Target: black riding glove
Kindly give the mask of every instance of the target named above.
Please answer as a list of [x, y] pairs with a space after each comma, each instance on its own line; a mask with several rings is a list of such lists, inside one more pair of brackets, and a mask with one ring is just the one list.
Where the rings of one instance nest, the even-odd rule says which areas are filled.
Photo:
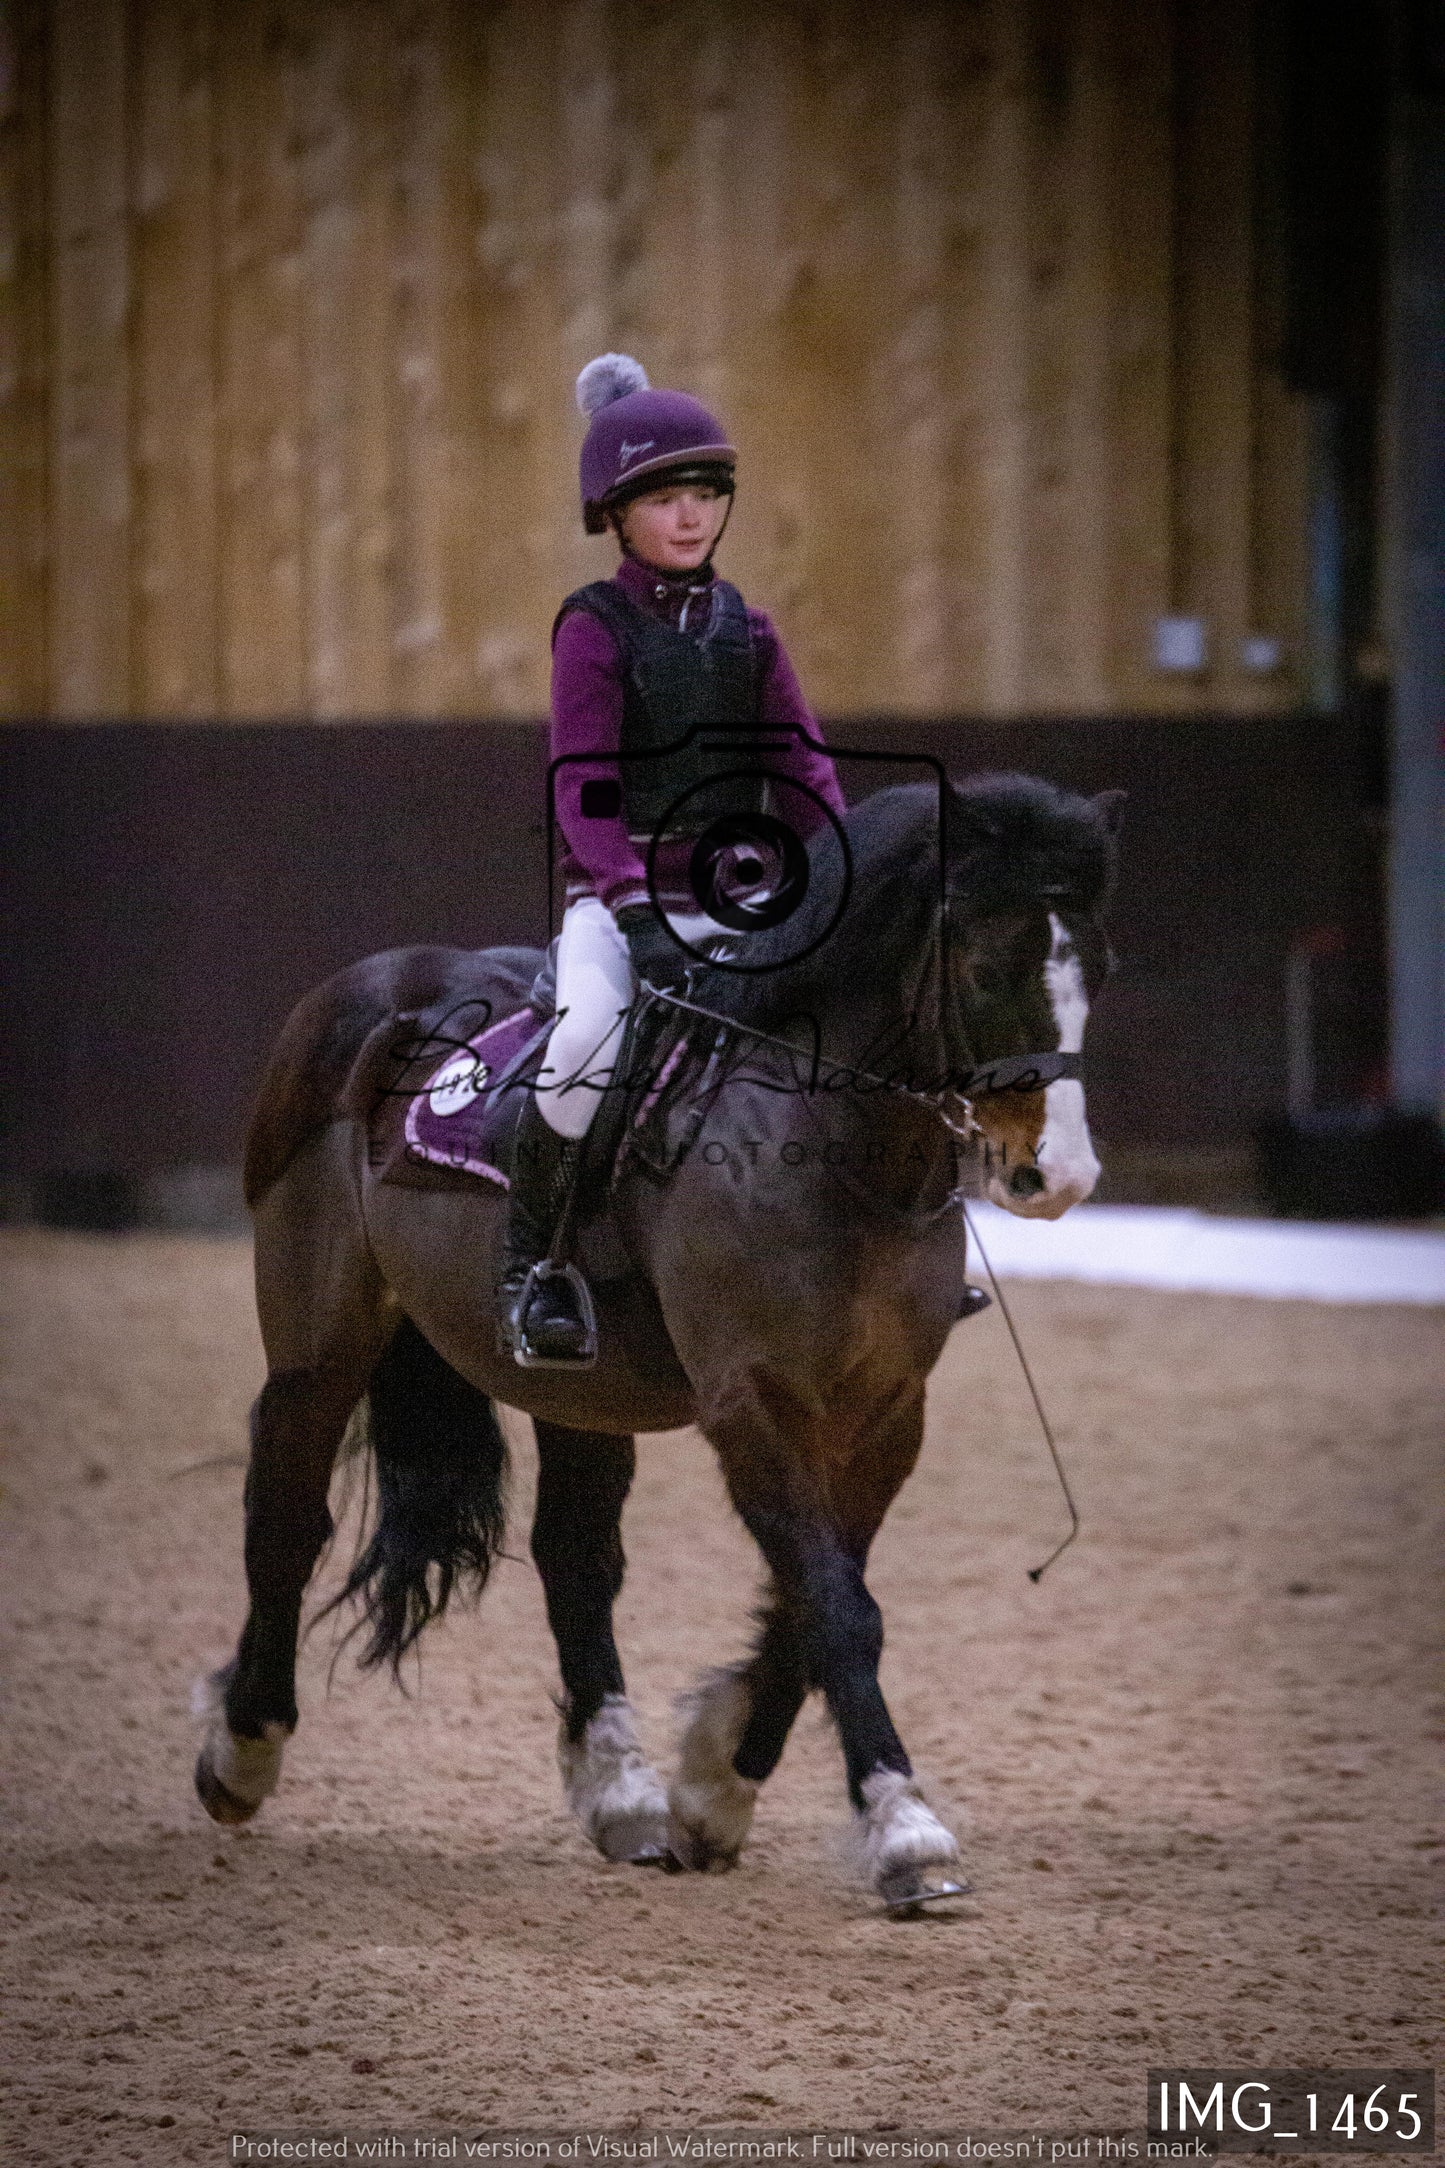
[[638, 979], [662, 990], [683, 987], [689, 959], [649, 904], [637, 903], [623, 906], [615, 914], [616, 922], [626, 940], [630, 961]]

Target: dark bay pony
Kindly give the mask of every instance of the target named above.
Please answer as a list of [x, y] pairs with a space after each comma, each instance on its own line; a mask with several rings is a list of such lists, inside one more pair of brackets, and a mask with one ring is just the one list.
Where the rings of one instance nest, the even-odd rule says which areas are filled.
[[[377, 1462], [378, 1523], [347, 1584], [372, 1629], [363, 1662], [396, 1661], [457, 1587], [480, 1589], [502, 1537], [505, 1450], [492, 1401], [522, 1409], [534, 1420], [540, 1472], [532, 1545], [556, 1642], [564, 1694], [559, 1753], [568, 1803], [606, 1857], [704, 1868], [734, 1861], [805, 1696], [821, 1690], [838, 1726], [867, 1874], [895, 1909], [955, 1885], [956, 1841], [924, 1801], [878, 1685], [882, 1619], [863, 1577], [872, 1537], [921, 1450], [925, 1384], [965, 1299], [965, 1229], [955, 1189], [959, 1095], [944, 1084], [1014, 1056], [1076, 1052], [1108, 952], [1098, 921], [1113, 876], [1117, 793], [1090, 800], [1023, 776], [882, 789], [847, 815], [854, 884], [843, 920], [803, 961], [741, 976], [715, 965], [692, 984], [695, 1001], [754, 1029], [701, 1028], [715, 1068], [701, 1133], [665, 1183], [623, 1163], [603, 1209], [612, 1263], [594, 1279], [601, 1350], [588, 1370], [522, 1369], [496, 1349], [492, 1294], [506, 1198], [482, 1182], [430, 1192], [376, 1179], [352, 1075], [359, 1053], [394, 1018], [485, 996], [497, 1015], [521, 1007], [542, 958], [536, 951], [411, 948], [370, 957], [314, 989], [290, 1015], [266, 1071], [248, 1139], [246, 1177], [267, 1377], [254, 1407], [244, 1516], [250, 1610], [233, 1660], [206, 1684], [197, 1791], [215, 1820], [246, 1821], [278, 1783], [284, 1741], [296, 1726], [295, 1661], [303, 1593], [332, 1528], [327, 1496], [338, 1446], [358, 1410]], [[693, 1699], [670, 1790], [642, 1754], [611, 1628], [623, 1567], [619, 1522], [634, 1470], [633, 1434], [692, 1423], [716, 1448], [734, 1506], [760, 1547], [769, 1577], [758, 1641], [747, 1660], [712, 1674]], [[1097, 1181], [1080, 1080], [1066, 1073], [1041, 1086], [976, 1096], [969, 1110], [987, 1146], [988, 1194], [1015, 1213], [1056, 1217]], [[809, 845], [815, 856], [841, 848], [827, 829]]]

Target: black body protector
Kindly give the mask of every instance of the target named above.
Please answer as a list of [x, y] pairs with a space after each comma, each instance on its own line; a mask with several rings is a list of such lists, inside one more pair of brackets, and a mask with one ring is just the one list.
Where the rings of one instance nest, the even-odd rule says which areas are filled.
[[619, 751], [623, 813], [629, 833], [639, 844], [649, 842], [678, 800], [697, 790], [695, 815], [685, 806], [668, 826], [668, 837], [697, 834], [719, 816], [764, 811], [767, 784], [761, 775], [735, 776], [704, 791], [700, 787], [757, 758], [752, 743], [760, 727], [761, 675], [744, 598], [730, 582], [713, 580], [705, 624], [679, 631], [638, 606], [613, 580], [599, 580], [572, 592], [561, 605], [556, 625], [573, 609], [583, 609], [600, 618], [613, 634], [624, 662], [624, 700]]

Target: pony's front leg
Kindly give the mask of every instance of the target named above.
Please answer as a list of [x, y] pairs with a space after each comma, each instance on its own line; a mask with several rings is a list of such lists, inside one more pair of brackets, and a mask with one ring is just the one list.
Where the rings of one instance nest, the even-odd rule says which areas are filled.
[[612, 1610], [626, 1570], [619, 1525], [636, 1463], [631, 1437], [577, 1430], [534, 1418], [539, 1456], [538, 1495], [532, 1542], [557, 1648], [565, 1695], [558, 1740], [558, 1757], [568, 1804], [592, 1842], [609, 1859], [643, 1865], [662, 1864], [668, 1856], [666, 1795], [659, 1777], [643, 1755], [613, 1635]]
[[735, 1856], [745, 1836], [758, 1786], [775, 1765], [806, 1690], [822, 1688], [838, 1726], [866, 1871], [887, 1904], [899, 1908], [955, 1891], [956, 1841], [923, 1800], [878, 1684], [883, 1620], [862, 1576], [869, 1546], [890, 1500], [917, 1458], [922, 1430], [922, 1394], [863, 1436], [820, 1484], [802, 1420], [788, 1422], [788, 1396], [776, 1388], [709, 1426], [734, 1499], [773, 1572], [776, 1596], [753, 1664], [705, 1685], [683, 1745], [681, 1772], [673, 1788], [674, 1848], [690, 1865]]

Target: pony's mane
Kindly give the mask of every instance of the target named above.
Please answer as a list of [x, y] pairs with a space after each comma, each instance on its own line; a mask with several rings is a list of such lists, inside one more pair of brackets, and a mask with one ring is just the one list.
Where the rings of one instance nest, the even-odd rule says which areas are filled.
[[[802, 904], [782, 925], [747, 937], [747, 974], [718, 969], [701, 973], [696, 992], [704, 1004], [760, 1026], [805, 1006], [821, 982], [858, 970], [871, 972], [903, 942], [916, 950], [939, 897], [939, 794], [933, 784], [915, 783], [883, 788], [850, 808], [843, 819], [852, 865], [852, 892], [838, 925], [824, 934], [835, 910], [841, 871], [841, 849], [830, 823], [809, 838], [810, 882]], [[965, 921], [1034, 906], [1043, 900], [1066, 917], [1093, 915], [1105, 900], [1113, 875], [1115, 854], [1108, 810], [1098, 802], [1031, 775], [987, 772], [949, 786], [945, 815], [948, 895]], [[820, 945], [795, 965], [784, 961], [821, 935]]]

